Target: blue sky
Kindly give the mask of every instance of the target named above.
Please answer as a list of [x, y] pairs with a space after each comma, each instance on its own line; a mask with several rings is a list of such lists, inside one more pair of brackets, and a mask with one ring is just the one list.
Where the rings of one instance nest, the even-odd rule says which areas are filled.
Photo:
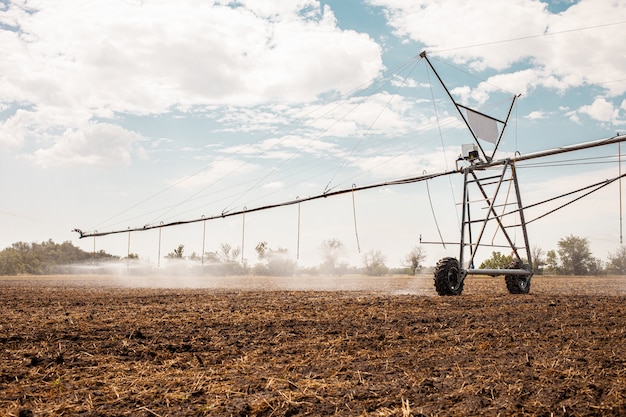
[[[520, 93], [500, 149], [502, 157], [609, 137], [626, 129], [626, 53], [623, 48], [626, 2], [605, 0], [553, 1], [519, 0], [495, 3], [475, 0], [427, 1], [370, 0], [222, 1], [0, 1], [0, 176], [0, 248], [17, 241], [69, 240], [87, 250], [93, 250], [93, 239], [79, 239], [72, 229], [107, 231], [192, 219], [315, 195], [325, 191], [452, 169], [461, 145], [472, 140], [419, 53], [425, 50], [458, 102], [502, 118], [512, 96]], [[205, 231], [205, 251], [216, 250], [219, 244], [244, 245], [244, 258], [255, 263], [254, 247], [260, 240], [285, 249], [304, 266], [319, 263], [321, 242], [336, 237], [346, 246], [345, 261], [358, 265], [364, 252], [380, 249], [394, 267], [420, 239], [437, 240], [437, 223], [447, 241], [459, 240], [460, 176], [428, 182], [436, 214], [434, 220], [425, 183], [379, 189], [355, 194], [348, 195], [300, 205], [300, 241], [297, 206], [232, 218], [162, 230], [161, 254], [184, 243], [187, 253], [200, 252]], [[559, 239], [571, 234], [588, 238], [594, 255], [602, 259], [619, 247], [619, 189], [614, 186], [530, 226], [531, 244], [554, 250]], [[520, 169], [523, 201], [531, 203], [617, 174], [616, 146], [569, 155], [560, 159], [599, 157], [603, 163]], [[154, 264], [158, 256], [158, 231], [131, 234], [131, 252]], [[129, 248], [127, 234], [96, 238], [96, 248], [124, 256]], [[456, 256], [454, 247], [425, 246], [429, 264], [446, 255]]]

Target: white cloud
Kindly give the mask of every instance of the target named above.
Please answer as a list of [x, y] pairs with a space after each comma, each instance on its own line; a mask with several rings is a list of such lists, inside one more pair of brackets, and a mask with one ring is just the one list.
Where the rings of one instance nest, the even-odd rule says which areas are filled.
[[263, 185], [262, 188], [267, 189], [280, 189], [284, 187], [284, 184], [280, 181], [274, 181]]
[[182, 178], [178, 178], [170, 181], [171, 186], [184, 189], [197, 189], [201, 187], [207, 187], [217, 183], [227, 178], [233, 177], [236, 175], [240, 175], [244, 176], [249, 175], [259, 167], [251, 162], [235, 158], [222, 158], [211, 162], [203, 169], [191, 175]]
[[[386, 8], [390, 22], [398, 36], [411, 39], [426, 45], [426, 49], [451, 58], [459, 64], [468, 65], [475, 70], [492, 68], [502, 72], [517, 64], [532, 66], [534, 85], [540, 85], [561, 90], [585, 84], [598, 84], [611, 95], [618, 95], [626, 92], [626, 83], [607, 83], [613, 81], [623, 79], [623, 69], [626, 65], [626, 55], [621, 53], [626, 9], [626, 3], [609, 0], [580, 0], [561, 13], [550, 13], [545, 2], [534, 0], [517, 0], [502, 2], [487, 2], [480, 0], [452, 0], [443, 2], [388, 0], [369, 0], [369, 3]], [[524, 93], [523, 89], [506, 86], [509, 90]]]
[[[37, 13], [20, 15], [18, 20], [22, 33], [2, 31], [12, 48], [11, 58], [3, 61], [2, 70], [18, 99], [57, 105], [74, 105], [140, 114], [165, 112], [173, 105], [208, 104], [249, 104], [277, 101], [293, 102], [313, 99], [320, 93], [333, 89], [345, 91], [377, 75], [382, 67], [379, 47], [368, 35], [340, 30], [330, 9], [312, 1], [290, 2], [240, 2], [243, 6], [233, 7], [215, 2], [167, 2], [85, 1], [79, 2], [63, 1], [53, 4], [46, 1], [28, 2]], [[26, 33], [36, 39], [27, 43], [22, 39]], [[312, 11], [304, 17], [298, 13], [305, 7]]]
[[[83, 121], [106, 118], [112, 123], [120, 115], [162, 114], [173, 110], [194, 112], [200, 107], [210, 111], [217, 105], [251, 105], [274, 102], [295, 103], [313, 100], [321, 94], [330, 91], [345, 92], [376, 76], [383, 68], [380, 47], [366, 34], [340, 29], [331, 10], [314, 0], [286, 1], [212, 1], [148, 2], [113, 0], [105, 2], [61, 0], [57, 2], [34, 0], [25, 5], [11, 3], [6, 10], [0, 12], [0, 22], [13, 30], [0, 30], [0, 42], [3, 46], [3, 58], [0, 62], [0, 102], [18, 105], [38, 115], [45, 108], [46, 118], [80, 114]], [[40, 162], [52, 155], [58, 163], [61, 157], [75, 162], [100, 163], [93, 155], [70, 155], [69, 152], [87, 150], [89, 145], [77, 146], [77, 137], [91, 141], [94, 131], [78, 132], [88, 124], [69, 121], [47, 125], [40, 116], [36, 127], [20, 125], [20, 114], [3, 121], [4, 128], [19, 132], [2, 139], [4, 146], [16, 147], [28, 139], [27, 130], [58, 132], [57, 137], [49, 133], [50, 149], [41, 149], [33, 159]]]
[[582, 124], [579, 116], [575, 110], [573, 110], [565, 113], [566, 118], [567, 117], [573, 122], [580, 125], [581, 124]]
[[[391, 81], [391, 85], [395, 87], [404, 87], [415, 88], [420, 86], [416, 80], [411, 78], [404, 77], [404, 78], [397, 75], [394, 75], [393, 79]], [[427, 87], [429, 86], [424, 86]]]
[[397, 137], [422, 128], [426, 125], [433, 125], [429, 117], [432, 112], [430, 100], [425, 112], [423, 108], [423, 102], [412, 97], [406, 97], [384, 93], [377, 93], [363, 97], [353, 97], [330, 111], [324, 108], [316, 112], [305, 112], [308, 118], [307, 125], [318, 130], [322, 136], [343, 138], [354, 137], [359, 138], [380, 135], [387, 137]]
[[0, 122], [0, 150], [19, 148], [22, 144], [31, 124], [31, 118], [32, 112], [20, 109], [12, 116], [3, 121]]
[[451, 93], [456, 97], [459, 102], [467, 104], [480, 106], [486, 103], [494, 92], [507, 95], [511, 100], [515, 94], [527, 95], [529, 91], [537, 87], [541, 82], [541, 71], [537, 69], [527, 69], [509, 73], [504, 73], [495, 75], [480, 83], [474, 88], [465, 85], [451, 89]]
[[613, 104], [602, 97], [597, 97], [591, 105], [586, 105], [581, 107], [578, 112], [586, 115], [594, 119], [602, 122], [606, 122], [614, 124], [618, 124], [619, 120], [619, 108], [616, 108]]
[[546, 119], [545, 118], [546, 116], [545, 115], [542, 111], [533, 111], [524, 117], [527, 119], [534, 120]]
[[[377, 137], [396, 138], [419, 130], [436, 129], [436, 119], [431, 118], [432, 107], [418, 99], [385, 93], [350, 98], [324, 106], [317, 105], [289, 106], [274, 105], [249, 108], [241, 107], [231, 107], [216, 119], [221, 123], [220, 130], [226, 132], [248, 131], [256, 129], [271, 131], [255, 143], [225, 147], [219, 151], [227, 154], [256, 155], [265, 158], [290, 159], [296, 156], [310, 155], [318, 157], [337, 157], [344, 158], [346, 154], [340, 146], [355, 138], [368, 140]], [[451, 122], [442, 114], [438, 123], [445, 125]], [[423, 111], [424, 104], [428, 106], [427, 111]]]
[[515, 48], [505, 48], [496, 45], [470, 49], [455, 49], [467, 46], [490, 43], [497, 40], [509, 39], [521, 36], [520, 30], [532, 35], [543, 33], [546, 27], [548, 15], [545, 4], [535, 0], [518, 0], [503, 2], [485, 2], [481, 0], [453, 0], [442, 2], [419, 1], [407, 2], [400, 0], [369, 0], [369, 3], [387, 8], [390, 23], [395, 28], [396, 34], [425, 44], [428, 50], [442, 50], [456, 48], [445, 55], [453, 57], [459, 62], [470, 62], [477, 70], [486, 66], [503, 70], [524, 56]]
[[261, 141], [257, 143], [223, 148], [219, 152], [230, 155], [248, 156], [249, 160], [260, 159], [268, 159], [287, 160], [299, 158], [305, 155], [319, 157], [344, 156], [344, 153], [340, 150], [336, 144], [314, 137], [307, 138], [289, 134], [281, 137], [269, 138]]
[[443, 172], [452, 167], [446, 167], [445, 160], [452, 161], [456, 159], [459, 154], [460, 148], [455, 146], [451, 146], [445, 150], [445, 157], [441, 150], [433, 152], [414, 154], [416, 153], [408, 153], [400, 155], [374, 155], [363, 157], [352, 158], [352, 165], [373, 176], [378, 179], [387, 179], [400, 178], [432, 173]]
[[[24, 156], [40, 167], [87, 165], [107, 166], [125, 164], [130, 164], [132, 157], [132, 145], [141, 138], [140, 135], [112, 124], [91, 122], [79, 129], [68, 128], [61, 135], [55, 135], [55, 144], [48, 148], [40, 148], [32, 154]], [[145, 154], [140, 150], [139, 157], [143, 158]]]
[[224, 111], [212, 116], [222, 126], [218, 129], [223, 132], [249, 132], [256, 131], [271, 130], [285, 126], [289, 124], [290, 117], [287, 113], [291, 107], [273, 104], [275, 105], [249, 107], [237, 106], [228, 106]]

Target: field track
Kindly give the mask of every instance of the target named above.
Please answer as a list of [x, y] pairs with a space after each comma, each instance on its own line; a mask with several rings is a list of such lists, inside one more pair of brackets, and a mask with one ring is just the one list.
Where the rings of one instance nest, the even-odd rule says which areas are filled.
[[402, 416], [461, 415], [613, 416], [626, 415], [626, 277], [533, 277], [530, 295], [508, 295], [502, 278], [468, 278], [464, 293], [457, 297], [438, 297], [433, 290], [432, 277], [229, 277], [85, 276], [0, 277], [0, 416], [305, 416]]

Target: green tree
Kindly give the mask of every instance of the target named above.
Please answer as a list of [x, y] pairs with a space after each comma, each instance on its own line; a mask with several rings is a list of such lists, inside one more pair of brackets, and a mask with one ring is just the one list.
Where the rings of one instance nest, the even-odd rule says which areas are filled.
[[604, 266], [604, 263], [601, 259], [592, 257], [592, 258], [589, 263], [588, 268], [588, 274], [591, 275], [602, 275], [606, 273]]
[[626, 246], [621, 246], [614, 252], [609, 253], [608, 257], [607, 272], [613, 274], [622, 275], [626, 275]]
[[221, 260], [219, 254], [215, 251], [211, 252], [205, 252], [204, 257], [204, 262], [209, 263], [217, 263], [221, 262]]
[[406, 255], [404, 261], [404, 265], [408, 270], [409, 275], [415, 275], [420, 270], [422, 266], [422, 262], [425, 260], [426, 256], [425, 252], [421, 246], [414, 246], [412, 250]]
[[[227, 243], [221, 243], [219, 249], [219, 257], [221, 262], [226, 263], [237, 263], [238, 259], [241, 254], [241, 247], [233, 247]], [[266, 242], [264, 242], [266, 246]]]
[[0, 253], [0, 275], [17, 275], [26, 273], [26, 266], [24, 263], [21, 255], [16, 248], [12, 247], [7, 248]]
[[263, 241], [258, 244], [255, 248], [258, 257], [260, 261], [264, 261], [266, 263], [258, 263], [254, 268], [254, 273], [258, 275], [277, 276], [290, 276], [294, 274], [297, 266], [296, 262], [289, 257], [288, 250], [280, 247], [274, 250], [270, 248], [267, 242]]
[[498, 251], [493, 251], [491, 258], [488, 259], [482, 262], [479, 268], [482, 269], [505, 269], [513, 262], [513, 257], [509, 255], [504, 255]]
[[260, 242], [256, 245], [255, 250], [257, 253], [257, 257], [261, 260], [265, 259], [266, 256], [269, 250], [268, 243], [265, 241], [261, 241], [263, 242]]
[[101, 250], [95, 253], [91, 252], [85, 252], [68, 241], [58, 244], [50, 240], [39, 243], [33, 243], [17, 242], [6, 248], [0, 252], [0, 275], [12, 275], [25, 274], [38, 275], [59, 272], [59, 271], [66, 272], [62, 266], [83, 262], [92, 261], [95, 259], [107, 261], [106, 260], [120, 259]]
[[559, 274], [558, 256], [555, 250], [549, 250], [546, 254], [546, 258], [544, 271], [548, 274]]
[[388, 268], [385, 263], [386, 262], [386, 258], [380, 250], [375, 250], [373, 249], [363, 255], [363, 261], [365, 269], [366, 274], [372, 276], [380, 276], [384, 275], [388, 272]]
[[171, 252], [166, 255], [166, 258], [171, 259], [183, 259], [184, 257], [184, 245], [180, 244], [178, 247]]
[[592, 273], [597, 273], [597, 260], [593, 258], [589, 248], [588, 239], [571, 235], [558, 240], [558, 254], [561, 261], [560, 268], [561, 273], [565, 275], [588, 275]]
[[245, 266], [240, 263], [239, 258], [241, 254], [241, 247], [234, 247], [226, 242], [219, 245], [219, 249], [216, 253], [218, 258], [220, 274], [223, 275], [239, 275], [245, 273]]
[[222, 243], [220, 246], [218, 251], [213, 251], [205, 252], [204, 255], [202, 269], [203, 273], [219, 276], [236, 275], [241, 275], [245, 273], [245, 269], [237, 260], [240, 253], [240, 248], [233, 249], [229, 244]]
[[533, 245], [531, 252], [533, 266], [535, 273], [539, 275], [543, 273], [544, 268], [546, 264], [546, 260], [544, 257], [544, 252], [542, 248], [537, 245]]

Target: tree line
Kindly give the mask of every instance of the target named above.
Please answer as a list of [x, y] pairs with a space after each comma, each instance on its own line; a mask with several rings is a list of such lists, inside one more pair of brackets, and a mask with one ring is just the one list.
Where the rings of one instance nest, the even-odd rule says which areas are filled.
[[296, 260], [290, 255], [288, 250], [279, 246], [273, 248], [265, 241], [259, 242], [255, 248], [257, 262], [249, 265], [248, 260], [240, 259], [241, 248], [225, 243], [220, 244], [217, 250], [200, 255], [194, 252], [186, 257], [182, 244], [166, 255], [167, 260], [185, 259], [201, 263], [203, 271], [216, 275], [243, 275], [247, 274], [265, 276], [291, 276], [297, 273], [314, 275], [319, 274], [333, 275], [360, 274], [379, 276], [391, 273], [398, 273], [414, 275], [421, 270], [423, 262], [426, 256], [424, 250], [419, 246], [415, 246], [404, 258], [402, 268], [391, 268], [386, 265], [387, 260], [381, 250], [370, 250], [362, 255], [362, 267], [352, 266], [343, 260], [346, 253], [345, 245], [339, 239], [329, 239], [322, 242], [320, 249], [322, 261], [318, 266], [308, 267], [299, 267]]
[[[382, 251], [373, 249], [363, 254], [360, 266], [352, 266], [345, 262], [346, 248], [339, 239], [327, 239], [320, 246], [321, 264], [310, 267], [300, 267], [286, 249], [281, 247], [272, 247], [265, 241], [259, 242], [255, 248], [257, 262], [251, 263], [241, 258], [241, 248], [225, 243], [220, 244], [217, 250], [198, 254], [186, 255], [184, 245], [180, 245], [164, 256], [170, 260], [185, 259], [190, 261], [204, 273], [212, 275], [247, 275], [286, 276], [298, 274], [324, 274], [329, 275], [362, 274], [376, 276], [399, 273], [413, 275], [424, 270], [425, 251], [417, 244], [402, 258], [402, 268], [390, 268]], [[0, 275], [38, 275], [73, 272], [71, 265], [93, 262], [118, 261], [122, 259], [129, 261], [139, 260], [137, 253], [124, 258], [117, 257], [102, 250], [95, 252], [85, 252], [68, 241], [58, 244], [50, 240], [40, 243], [16, 242], [0, 252]], [[603, 261], [593, 256], [586, 238], [571, 235], [558, 240], [558, 249], [546, 251], [536, 246], [531, 251], [535, 273], [551, 275], [577, 275], [626, 274], [626, 247], [622, 246], [608, 255], [608, 261]], [[481, 264], [479, 268], [508, 268], [514, 258], [494, 251], [491, 257]]]
[[[626, 246], [621, 246], [616, 250], [608, 254], [607, 262], [595, 257], [590, 251], [588, 239], [574, 235], [570, 235], [560, 239], [557, 243], [558, 248], [546, 251], [535, 245], [531, 251], [534, 265], [535, 273], [550, 275], [600, 275], [605, 274], [626, 275]], [[491, 257], [483, 262], [479, 267], [490, 269], [507, 268], [512, 262], [514, 258], [510, 255], [505, 255], [500, 252], [493, 252]]]
[[[380, 250], [372, 250], [362, 255], [363, 266], [359, 267], [351, 266], [343, 260], [346, 252], [344, 244], [337, 239], [330, 239], [322, 242], [320, 249], [322, 260], [320, 265], [313, 267], [300, 267], [286, 249], [281, 247], [272, 247], [265, 241], [259, 242], [255, 248], [257, 260], [253, 265], [241, 258], [241, 248], [225, 243], [220, 244], [217, 250], [201, 254], [193, 253], [186, 256], [184, 245], [180, 244], [164, 257], [173, 261], [185, 259], [192, 262], [193, 268], [199, 268], [202, 273], [213, 275], [245, 275], [288, 276], [296, 274], [330, 274], [341, 275], [351, 273], [371, 275], [384, 275], [390, 273], [407, 273], [413, 275], [421, 270], [425, 255], [421, 247], [416, 246], [406, 256], [403, 268], [389, 268], [386, 264], [386, 258]], [[69, 240], [59, 244], [50, 240], [40, 243], [32, 243], [18, 242], [0, 251], [0, 275], [40, 275], [60, 273], [71, 273], [76, 270], [71, 266], [91, 262], [101, 264], [108, 261], [118, 261], [123, 259], [131, 263], [140, 259], [136, 253], [121, 259], [102, 250], [95, 252], [87, 252], [75, 246]]]
[[66, 241], [60, 244], [54, 242], [50, 239], [41, 243], [30, 243], [20, 242], [14, 243], [0, 252], [0, 275], [41, 275], [66, 272], [63, 267], [73, 264], [82, 263], [91, 260], [102, 261], [120, 259], [113, 255], [109, 254], [102, 250], [96, 253], [90, 252], [86, 252], [79, 248], [73, 245], [70, 241]]

